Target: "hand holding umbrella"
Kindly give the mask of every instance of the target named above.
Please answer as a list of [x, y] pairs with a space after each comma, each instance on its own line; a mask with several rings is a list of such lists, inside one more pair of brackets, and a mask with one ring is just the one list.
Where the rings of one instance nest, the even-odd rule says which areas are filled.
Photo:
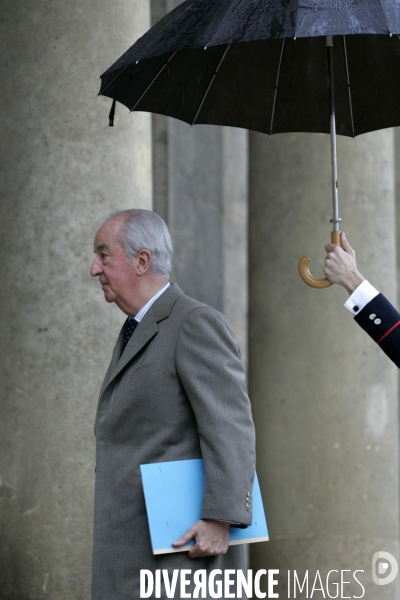
[[326, 245], [325, 249], [328, 253], [325, 260], [324, 272], [331, 282], [340, 285], [346, 289], [350, 296], [344, 306], [353, 314], [356, 321], [400, 369], [400, 314], [384, 295], [374, 288], [363, 276], [359, 271], [356, 264], [355, 252], [347, 240], [343, 232], [341, 238], [342, 248], [331, 244]]
[[324, 247], [328, 254], [325, 260], [324, 272], [330, 282], [340, 285], [346, 289], [351, 295], [355, 290], [365, 279], [358, 270], [356, 263], [355, 252], [347, 240], [343, 231], [341, 234], [341, 249], [337, 245], [329, 244]]

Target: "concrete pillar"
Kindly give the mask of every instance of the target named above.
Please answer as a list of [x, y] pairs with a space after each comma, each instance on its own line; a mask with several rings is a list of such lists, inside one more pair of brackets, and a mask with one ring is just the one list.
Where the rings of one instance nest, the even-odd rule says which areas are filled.
[[[155, 211], [168, 223], [168, 117], [158, 114], [151, 114], [152, 126], [152, 153], [153, 175], [153, 206]], [[167, 12], [166, 0], [151, 0], [151, 24], [152, 26], [160, 20]]]
[[172, 279], [178, 282], [187, 294], [220, 310], [231, 320], [239, 339], [244, 357], [246, 359], [247, 336], [247, 131], [211, 126], [190, 126], [177, 120], [155, 116], [153, 120], [153, 167], [155, 196], [154, 209], [165, 218], [170, 228], [174, 246], [173, 268]]
[[185, 282], [185, 292], [221, 310], [223, 301], [222, 284], [222, 267], [223, 263], [222, 250], [222, 140], [219, 128], [211, 126], [200, 126], [193, 128], [182, 122], [170, 120], [168, 130], [168, 219], [175, 247], [174, 278], [179, 282]]
[[248, 327], [248, 132], [240, 129], [224, 127], [221, 131], [222, 139], [222, 212], [223, 216], [222, 227], [222, 258], [223, 276], [222, 309], [233, 325], [240, 344], [245, 365], [247, 365]]
[[[270, 137], [252, 133], [250, 139], [249, 271], [250, 275], [249, 366], [250, 390], [258, 436], [257, 461], [271, 536], [270, 543], [251, 545], [251, 565], [253, 569], [279, 568], [279, 597], [287, 597], [286, 570], [309, 571], [310, 594], [316, 571], [320, 572], [327, 597], [325, 575], [331, 568], [339, 571], [331, 575], [331, 582], [340, 581], [340, 569], [348, 569], [343, 578], [353, 584], [345, 584], [342, 596], [361, 596], [362, 590], [351, 574], [361, 568], [358, 577], [366, 589], [365, 598], [399, 598], [398, 578], [388, 586], [378, 586], [371, 581], [371, 563], [374, 552], [384, 550], [398, 557], [399, 509], [397, 369], [357, 325], [342, 305], [348, 296], [342, 287], [313, 290], [302, 282], [296, 271], [300, 255], [312, 256], [310, 271], [317, 277], [323, 276], [324, 245], [330, 240], [331, 197], [330, 186], [330, 149], [328, 136], [313, 134], [287, 134]], [[396, 259], [393, 148], [393, 131], [387, 130], [364, 135], [356, 140], [340, 139], [338, 145], [341, 217], [347, 236], [356, 250], [360, 271], [383, 293], [396, 303]], [[321, 591], [307, 597], [324, 597]]]
[[55, 600], [86, 600], [90, 595], [94, 451], [93, 423], [98, 392], [118, 331], [122, 316], [104, 302], [101, 288], [88, 274], [93, 254], [92, 241], [99, 220], [114, 210], [135, 206], [151, 208], [150, 115], [132, 114], [118, 105], [115, 128], [108, 128], [108, 113], [112, 101], [97, 97], [100, 74], [149, 27], [149, 3], [145, 0], [118, 0], [112, 3], [73, 0], [55, 3], [44, 0], [3, 0], [0, 38], [2, 86], [0, 177], [1, 185], [1, 318], [0, 483], [0, 597], [6, 599], [51, 598]]
[[[173, 271], [172, 276], [188, 294], [213, 306], [227, 315], [234, 327], [240, 343], [245, 361], [247, 356], [247, 197], [248, 175], [248, 134], [244, 130], [206, 125], [191, 127], [185, 123], [160, 115], [152, 115], [154, 210], [164, 218], [170, 227], [174, 245]], [[182, 0], [151, 0], [151, 16], [153, 25], [168, 12], [180, 4]]]
[[[224, 312], [234, 325], [245, 358], [247, 343], [247, 131], [209, 126], [197, 126], [192, 128], [186, 124], [172, 119], [165, 119], [166, 148], [162, 136], [155, 139], [155, 143], [166, 158], [153, 162], [154, 188], [160, 191], [155, 198], [154, 209], [165, 218], [170, 228], [174, 246], [173, 269], [172, 278], [178, 282], [186, 293]], [[156, 126], [163, 125], [161, 119], [156, 118]], [[154, 135], [161, 130], [153, 128]]]

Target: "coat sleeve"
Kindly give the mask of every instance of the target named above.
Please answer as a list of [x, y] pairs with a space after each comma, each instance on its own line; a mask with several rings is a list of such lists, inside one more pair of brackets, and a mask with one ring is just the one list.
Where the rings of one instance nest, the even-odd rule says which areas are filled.
[[252, 523], [251, 497], [255, 468], [255, 435], [249, 398], [246, 391], [244, 370], [239, 348], [233, 329], [229, 322], [222, 314], [208, 306], [203, 305], [190, 311], [183, 322], [179, 334], [176, 357], [177, 371], [195, 415], [205, 468], [206, 478], [201, 517], [228, 521], [245, 527]]
[[382, 349], [395, 364], [400, 368], [400, 314], [382, 294], [379, 294], [364, 307], [355, 317], [356, 321]]

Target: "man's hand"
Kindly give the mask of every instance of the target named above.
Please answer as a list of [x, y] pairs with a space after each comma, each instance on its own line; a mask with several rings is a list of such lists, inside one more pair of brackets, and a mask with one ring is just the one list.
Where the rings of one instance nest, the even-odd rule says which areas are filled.
[[188, 529], [189, 530], [173, 543], [173, 547], [178, 547], [183, 546], [194, 538], [197, 543], [190, 549], [189, 554], [191, 558], [225, 554], [228, 548], [229, 536], [229, 530], [230, 524], [214, 520], [203, 520], [201, 519]]
[[325, 260], [324, 272], [327, 278], [332, 282], [344, 286], [351, 295], [365, 278], [359, 272], [356, 265], [355, 252], [346, 239], [344, 232], [341, 232], [341, 248], [332, 244], [325, 245], [325, 249], [328, 254]]

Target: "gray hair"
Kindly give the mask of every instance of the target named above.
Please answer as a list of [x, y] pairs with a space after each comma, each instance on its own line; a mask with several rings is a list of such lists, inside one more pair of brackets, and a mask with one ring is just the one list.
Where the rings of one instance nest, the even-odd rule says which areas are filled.
[[129, 258], [133, 258], [141, 249], [147, 249], [151, 255], [151, 259], [150, 268], [153, 273], [160, 275], [168, 275], [171, 270], [171, 260], [173, 248], [169, 230], [163, 219], [153, 211], [141, 209], [128, 209], [111, 214], [106, 221], [121, 215], [126, 217], [123, 225], [118, 236], [118, 240]]

